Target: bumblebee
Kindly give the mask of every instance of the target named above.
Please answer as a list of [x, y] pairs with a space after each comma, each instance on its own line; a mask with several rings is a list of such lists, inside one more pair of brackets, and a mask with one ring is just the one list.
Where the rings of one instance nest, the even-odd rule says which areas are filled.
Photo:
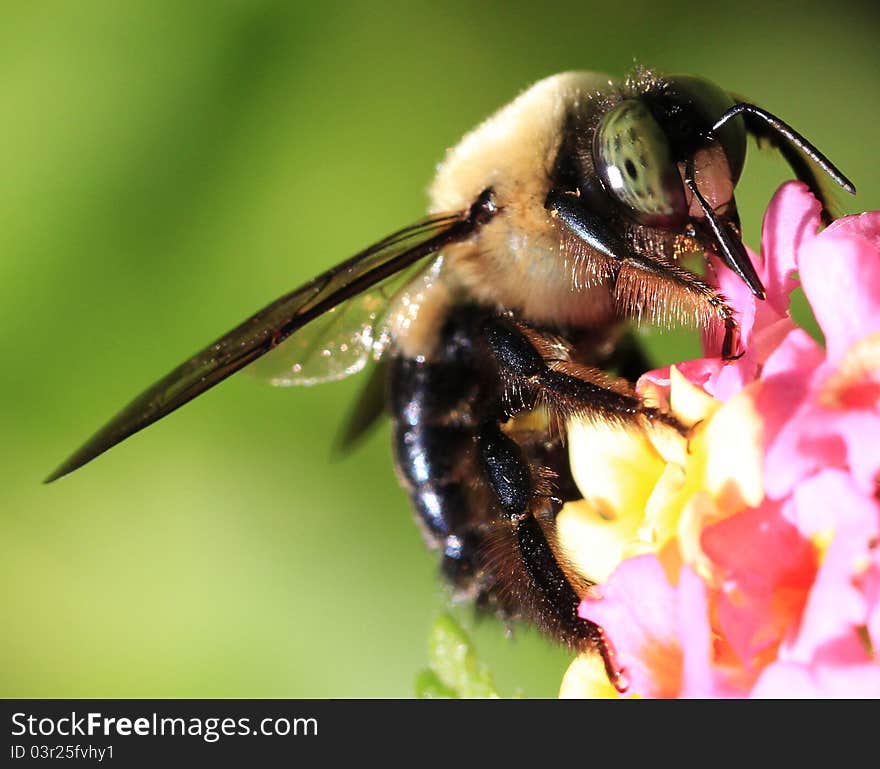
[[717, 332], [721, 357], [731, 361], [742, 353], [735, 311], [708, 281], [683, 265], [686, 257], [714, 254], [761, 299], [765, 291], [742, 243], [734, 191], [743, 168], [748, 134], [778, 150], [821, 201], [826, 222], [835, 216], [826, 178], [853, 194], [854, 186], [823, 154], [781, 119], [701, 78], [639, 69], [622, 82], [590, 71], [563, 73], [538, 82], [463, 138], [440, 165], [430, 191], [430, 216], [391, 235], [270, 304], [168, 374], [135, 399], [49, 477], [48, 482], [70, 473], [258, 359], [278, 385], [314, 384], [346, 376], [379, 359], [346, 438], [353, 442], [386, 407], [391, 413], [396, 468], [429, 545], [441, 552], [441, 568], [458, 593], [505, 617], [524, 618], [575, 649], [599, 651], [613, 681], [619, 675], [600, 627], [578, 617], [577, 604], [589, 583], [562, 557], [553, 522], [563, 503], [580, 496], [572, 480], [564, 447], [566, 422], [574, 417], [641, 425], [658, 420], [683, 430], [671, 416], [643, 404], [631, 384], [649, 365], [628, 333], [626, 321], [683, 322]]

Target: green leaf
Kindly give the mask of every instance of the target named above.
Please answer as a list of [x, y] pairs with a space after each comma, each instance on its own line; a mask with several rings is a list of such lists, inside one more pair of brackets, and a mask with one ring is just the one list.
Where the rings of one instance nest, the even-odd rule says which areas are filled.
[[420, 699], [454, 699], [459, 697], [456, 691], [447, 686], [442, 682], [434, 671], [430, 670], [424, 670], [417, 676], [415, 685], [416, 697]]
[[435, 621], [429, 639], [429, 668], [418, 675], [416, 682], [416, 693], [419, 698], [499, 698], [492, 677], [487, 667], [479, 661], [473, 646], [465, 631], [451, 616], [444, 614]]

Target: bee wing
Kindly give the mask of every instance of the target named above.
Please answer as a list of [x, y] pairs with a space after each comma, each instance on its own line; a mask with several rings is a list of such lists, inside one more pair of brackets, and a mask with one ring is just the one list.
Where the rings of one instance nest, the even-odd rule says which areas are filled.
[[372, 356], [381, 354], [382, 343], [381, 320], [390, 297], [386, 296], [384, 285], [350, 299], [325, 313], [270, 351], [248, 368], [248, 372], [277, 386], [313, 385], [344, 378], [361, 370]]
[[176, 368], [132, 401], [46, 479], [48, 483], [77, 469], [125, 439], [167, 415], [271, 350], [304, 326], [346, 300], [358, 295], [450, 243], [466, 239], [482, 225], [495, 210], [488, 200], [481, 198], [466, 212], [431, 217], [395, 233], [273, 302]]
[[334, 454], [338, 457], [344, 456], [356, 447], [367, 435], [385, 412], [386, 408], [388, 368], [387, 361], [381, 360], [372, 369], [351, 409], [344, 420], [334, 442]]
[[248, 371], [276, 386], [308, 386], [342, 379], [363, 369], [370, 360], [379, 360], [390, 341], [390, 320], [388, 313], [396, 297], [411, 291], [415, 293], [431, 284], [439, 272], [443, 257], [439, 257], [426, 267], [420, 264], [391, 276], [373, 288], [349, 299], [328, 311], [270, 351], [249, 367]]

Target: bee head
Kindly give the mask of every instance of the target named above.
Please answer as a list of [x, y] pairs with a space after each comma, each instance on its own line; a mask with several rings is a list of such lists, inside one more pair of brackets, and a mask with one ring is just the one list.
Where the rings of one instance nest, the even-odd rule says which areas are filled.
[[746, 130], [741, 118], [729, 120], [713, 131], [719, 119], [735, 105], [728, 94], [707, 80], [688, 76], [665, 78], [652, 88], [624, 99], [611, 108], [601, 119], [593, 137], [593, 160], [606, 191], [640, 224], [679, 231], [690, 221], [704, 218], [703, 210], [688, 192], [687, 178], [697, 182], [703, 195], [716, 212], [724, 213], [727, 208], [734, 216], [733, 191], [743, 167], [746, 147]]
[[650, 81], [609, 109], [599, 122], [593, 137], [593, 160], [603, 187], [631, 218], [640, 225], [680, 232], [691, 230], [703, 249], [714, 252], [745, 281], [756, 296], [764, 299], [764, 289], [741, 240], [734, 191], [744, 164], [747, 134], [744, 120], [737, 112], [738, 106], [730, 95], [705, 79], [684, 75]]

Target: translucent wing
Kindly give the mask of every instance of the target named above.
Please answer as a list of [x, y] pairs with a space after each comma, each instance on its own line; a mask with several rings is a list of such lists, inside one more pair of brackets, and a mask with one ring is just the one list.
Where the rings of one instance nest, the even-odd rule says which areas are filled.
[[361, 370], [372, 357], [380, 355], [382, 350], [379, 327], [380, 321], [390, 298], [383, 286], [353, 298], [332, 309], [269, 352], [247, 370], [275, 386], [313, 385], [344, 378]]
[[495, 208], [488, 193], [480, 197], [469, 210], [459, 214], [431, 217], [397, 232], [272, 303], [176, 368], [136, 398], [45, 480], [50, 482], [82, 466], [121, 441], [165, 416], [271, 350], [301, 328], [346, 300], [358, 295], [448, 244], [468, 238], [494, 214]]
[[390, 339], [388, 314], [401, 290], [413, 283], [421, 288], [431, 284], [438, 273], [443, 258], [439, 257], [426, 268], [420, 264], [390, 277], [375, 287], [336, 306], [273, 349], [248, 368], [250, 372], [276, 386], [308, 386], [341, 379], [362, 370], [369, 360], [379, 360]]

